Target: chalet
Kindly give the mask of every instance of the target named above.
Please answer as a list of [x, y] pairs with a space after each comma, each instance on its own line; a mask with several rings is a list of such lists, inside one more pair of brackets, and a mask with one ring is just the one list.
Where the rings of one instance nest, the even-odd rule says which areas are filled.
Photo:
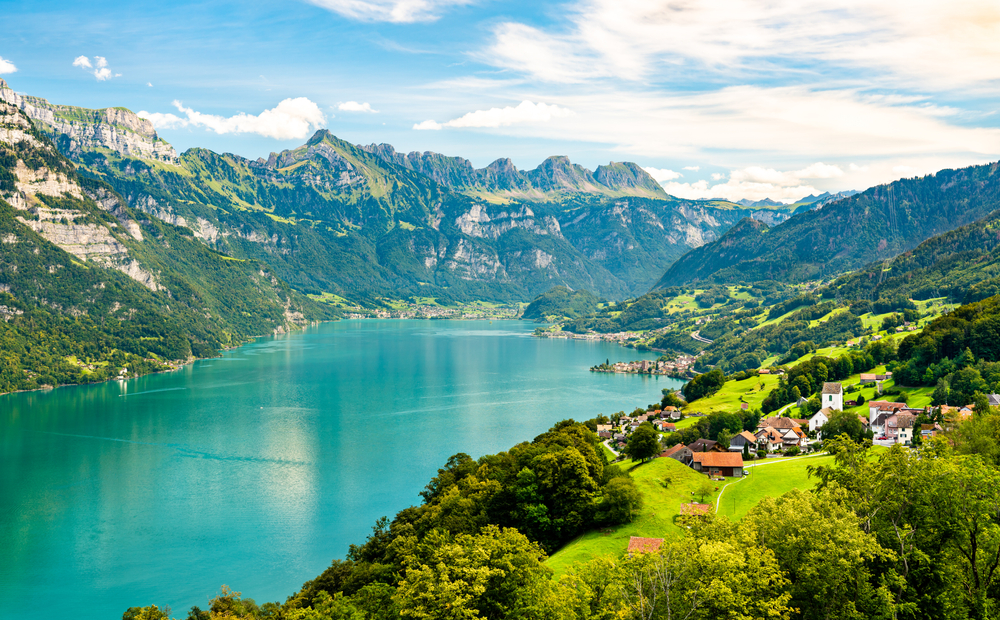
[[724, 477], [742, 477], [743, 465], [742, 456], [738, 453], [728, 452], [714, 452], [694, 453], [692, 457], [692, 465], [695, 470], [705, 473], [711, 477], [723, 476]]
[[785, 449], [793, 447], [802, 447], [806, 444], [802, 443], [806, 438], [805, 433], [798, 427], [778, 431], [782, 434], [782, 444]]
[[821, 406], [833, 410], [843, 410], [843, 388], [841, 383], [837, 382], [828, 382], [823, 384], [821, 395]]
[[645, 538], [632, 536], [629, 541], [628, 552], [629, 557], [633, 557], [634, 554], [654, 553], [659, 551], [664, 539], [660, 538]]
[[759, 448], [763, 449], [767, 452], [774, 452], [780, 449], [783, 444], [783, 436], [779, 431], [771, 427], [767, 427], [758, 431], [755, 435]]
[[687, 446], [693, 452], [723, 451], [723, 447], [719, 446], [717, 442], [713, 440], [703, 439], [698, 439]]
[[756, 451], [757, 441], [756, 436], [747, 431], [743, 431], [732, 438], [728, 449], [729, 451], [742, 453], [745, 447], [747, 450]]
[[659, 455], [660, 458], [672, 458], [686, 465], [690, 465], [692, 458], [692, 453], [690, 449], [682, 444], [676, 444]]
[[833, 410], [827, 406], [821, 409], [809, 419], [809, 429], [812, 433], [818, 431], [830, 418], [832, 416]]

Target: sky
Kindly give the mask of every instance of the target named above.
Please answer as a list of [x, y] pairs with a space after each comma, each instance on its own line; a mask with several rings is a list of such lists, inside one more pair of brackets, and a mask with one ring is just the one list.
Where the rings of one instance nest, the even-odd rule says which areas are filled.
[[0, 75], [14, 90], [60, 103], [94, 108], [124, 106], [153, 121], [160, 135], [180, 150], [198, 146], [253, 158], [300, 145], [319, 127], [355, 144], [390, 143], [400, 151], [431, 151], [468, 158], [477, 168], [507, 156], [521, 169], [533, 168], [550, 155], [564, 155], [590, 169], [610, 161], [634, 161], [648, 170], [670, 193], [684, 198], [773, 199], [788, 202], [812, 193], [864, 188], [897, 179], [1000, 159], [1000, 4], [994, 0], [665, 0], [588, 0], [579, 2], [442, 0], [337, 0], [72, 2], [1, 0]]

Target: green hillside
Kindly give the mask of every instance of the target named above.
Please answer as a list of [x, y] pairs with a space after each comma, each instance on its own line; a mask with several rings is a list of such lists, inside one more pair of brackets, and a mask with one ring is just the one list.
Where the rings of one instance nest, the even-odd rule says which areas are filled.
[[774, 227], [751, 221], [742, 222], [717, 240], [694, 250], [673, 264], [658, 282], [657, 287], [681, 285], [695, 281], [730, 282], [770, 279], [792, 282], [834, 276], [878, 260], [889, 259], [916, 246], [927, 239], [981, 219], [1000, 205], [1000, 165], [996, 163], [955, 170], [943, 170], [933, 175], [895, 181], [834, 202], [820, 209], [801, 213]]

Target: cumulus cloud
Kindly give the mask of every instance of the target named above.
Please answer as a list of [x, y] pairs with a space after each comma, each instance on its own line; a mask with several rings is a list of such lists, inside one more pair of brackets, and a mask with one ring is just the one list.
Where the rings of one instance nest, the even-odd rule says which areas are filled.
[[74, 59], [72, 65], [80, 68], [89, 73], [93, 74], [98, 81], [105, 81], [115, 77], [120, 77], [121, 73], [113, 73], [108, 66], [108, 62], [106, 58], [101, 56], [95, 56], [93, 62], [87, 57], [81, 55]]
[[0, 74], [13, 73], [17, 71], [17, 67], [9, 60], [0, 57]]
[[472, 4], [474, 0], [308, 0], [313, 4], [349, 18], [361, 21], [378, 22], [407, 23], [436, 21], [448, 8]]
[[433, 120], [427, 120], [413, 125], [413, 130], [442, 130], [442, 125]]
[[682, 177], [682, 174], [668, 169], [661, 169], [653, 167], [643, 167], [643, 169], [659, 183], [661, 183]]
[[697, 172], [700, 170], [700, 166], [687, 166], [682, 169], [689, 171]]
[[583, 82], [599, 76], [641, 81], [668, 70], [689, 71], [691, 66], [719, 73], [783, 71], [812, 62], [847, 70], [869, 68], [908, 85], [916, 77], [943, 89], [959, 85], [988, 85], [1000, 78], [1000, 37], [995, 36], [1000, 19], [1000, 8], [993, 0], [954, 0], [946, 3], [908, 0], [845, 0], [835, 3], [825, 0], [685, 0], [584, 0], [565, 13], [566, 21], [546, 30], [515, 22], [501, 22], [494, 27], [492, 45], [479, 56], [485, 62], [520, 71], [551, 82]]
[[712, 173], [711, 178], [718, 183], [711, 184], [704, 180], [691, 183], [660, 182], [667, 192], [678, 197], [691, 199], [704, 198], [722, 198], [733, 201], [748, 199], [755, 201], [767, 198], [781, 202], [790, 203], [808, 195], [822, 193], [812, 185], [802, 181], [814, 179], [829, 179], [843, 176], [843, 170], [837, 166], [818, 162], [799, 170], [785, 171], [755, 166], [730, 171], [726, 182], [717, 182], [726, 179], [727, 175], [722, 173]]
[[144, 111], [137, 112], [139, 116], [150, 120], [157, 129], [167, 129], [183, 127], [202, 127], [218, 134], [239, 133], [251, 133], [280, 140], [305, 138], [314, 130], [325, 126], [326, 120], [318, 105], [304, 97], [285, 99], [272, 109], [266, 110], [257, 115], [241, 113], [228, 117], [202, 113], [186, 107], [178, 100], [172, 103], [183, 116], [179, 116], [172, 113], [152, 113]]
[[378, 111], [373, 109], [369, 103], [361, 103], [354, 101], [346, 101], [348, 102], [343, 102], [338, 105], [338, 110], [342, 111], [351, 112], [374, 113], [378, 113]]

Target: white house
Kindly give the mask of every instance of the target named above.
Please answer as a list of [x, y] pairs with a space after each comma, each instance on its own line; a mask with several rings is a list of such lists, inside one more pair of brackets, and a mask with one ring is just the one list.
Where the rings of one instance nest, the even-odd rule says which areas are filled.
[[823, 384], [821, 396], [821, 407], [833, 410], [843, 410], [843, 391], [842, 384], [838, 382], [828, 382]]
[[828, 407], [825, 407], [821, 409], [809, 419], [809, 428], [811, 432], [814, 432], [821, 428], [829, 419], [832, 414], [832, 409]]

